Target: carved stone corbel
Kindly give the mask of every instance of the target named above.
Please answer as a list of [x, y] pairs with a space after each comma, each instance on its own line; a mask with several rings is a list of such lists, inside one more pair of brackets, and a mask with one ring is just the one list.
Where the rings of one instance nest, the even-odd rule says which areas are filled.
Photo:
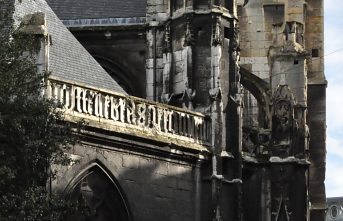
[[239, 36], [239, 26], [236, 24], [232, 31], [232, 36], [230, 40], [229, 49], [231, 53], [231, 59], [236, 62], [236, 69], [237, 67], [239, 72], [239, 66], [238, 64], [240, 56]]
[[162, 94], [161, 97], [161, 102], [167, 104], [169, 104], [171, 100], [174, 95], [175, 94]]
[[194, 110], [193, 100], [196, 94], [196, 91], [192, 89], [188, 88], [184, 90], [182, 98], [182, 107], [185, 108], [189, 109], [190, 110]]
[[170, 23], [172, 22], [168, 21], [165, 24], [164, 41], [163, 47], [163, 51], [166, 53], [171, 52], [172, 48], [171, 43], [171, 30], [170, 25], [171, 25]]
[[217, 87], [219, 88], [214, 88], [209, 90], [209, 94], [211, 101], [214, 101], [218, 99], [221, 99], [222, 95], [221, 88]]
[[184, 47], [189, 46], [195, 45], [194, 44], [194, 33], [192, 23], [192, 17], [190, 16], [186, 16], [186, 28], [184, 40]]
[[305, 53], [304, 42], [304, 38], [303, 34], [304, 30], [304, 25], [301, 23], [293, 21], [288, 21], [290, 22], [286, 22], [285, 27], [283, 32], [285, 41], [284, 46], [284, 51], [287, 52], [292, 52]]
[[221, 20], [220, 16], [216, 15], [211, 19], [213, 20], [212, 29], [212, 44], [213, 46], [222, 45], [223, 37], [222, 29], [221, 24]]

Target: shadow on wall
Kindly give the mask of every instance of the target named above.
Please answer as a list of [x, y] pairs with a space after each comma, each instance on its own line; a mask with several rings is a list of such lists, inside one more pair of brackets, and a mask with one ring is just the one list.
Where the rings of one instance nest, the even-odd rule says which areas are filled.
[[81, 175], [75, 184], [72, 189], [71, 197], [75, 199], [84, 199], [88, 207], [91, 208], [92, 214], [89, 220], [96, 221], [107, 221], [113, 220], [124, 221], [128, 221], [132, 220], [130, 211], [128, 207], [126, 198], [123, 194], [123, 192], [117, 182], [109, 176], [107, 172], [97, 163], [92, 163], [89, 168]]
[[[119, 220], [124, 221], [154, 220], [173, 221], [194, 220], [195, 208], [196, 186], [195, 171], [194, 166], [183, 162], [178, 162], [166, 161], [130, 154], [126, 154], [110, 151], [101, 154], [101, 161], [97, 158], [84, 164], [81, 160], [79, 165], [75, 165], [74, 171], [78, 171], [78, 175], [74, 176], [68, 185], [67, 190], [72, 196], [76, 198], [82, 195], [86, 200], [89, 207], [94, 209], [95, 213], [90, 220], [95, 221]], [[107, 155], [106, 159], [102, 157]]]

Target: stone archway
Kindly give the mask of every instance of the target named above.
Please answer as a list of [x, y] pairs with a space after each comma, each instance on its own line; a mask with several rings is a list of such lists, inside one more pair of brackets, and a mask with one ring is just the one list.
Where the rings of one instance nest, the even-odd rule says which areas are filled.
[[132, 221], [132, 217], [128, 206], [126, 198], [123, 193], [119, 185], [115, 179], [109, 175], [107, 171], [97, 163], [94, 163], [84, 170], [73, 180], [69, 190], [69, 194], [71, 198], [77, 199], [82, 197], [86, 201], [86, 205], [91, 209], [92, 213], [91, 217], [86, 221]]

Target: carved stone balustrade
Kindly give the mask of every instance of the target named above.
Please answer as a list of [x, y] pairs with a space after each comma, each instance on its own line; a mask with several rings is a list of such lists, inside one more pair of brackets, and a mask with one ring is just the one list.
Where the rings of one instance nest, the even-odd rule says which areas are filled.
[[211, 124], [210, 119], [202, 114], [163, 104], [106, 90], [94, 88], [52, 78], [47, 81], [47, 86], [45, 94], [48, 98], [53, 98], [58, 100], [64, 105], [66, 120], [73, 121], [77, 121], [83, 119], [91, 126], [116, 132], [123, 133], [169, 143], [175, 145], [198, 150], [206, 150], [206, 146], [210, 146]]

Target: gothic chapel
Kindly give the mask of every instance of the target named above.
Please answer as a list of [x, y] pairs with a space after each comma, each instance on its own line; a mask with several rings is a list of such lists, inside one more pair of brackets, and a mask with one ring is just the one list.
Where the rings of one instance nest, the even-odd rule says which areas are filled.
[[98, 221], [120, 220], [125, 221], [233, 221], [324, 221], [326, 205], [324, 181], [325, 177], [326, 81], [324, 74], [323, 17], [323, 0], [89, 0], [15, 0], [15, 16], [24, 18], [39, 31], [32, 33], [43, 38], [37, 61], [40, 70], [52, 71], [44, 95], [58, 99], [65, 105], [66, 120], [74, 122], [83, 118], [88, 124], [82, 135], [82, 140], [68, 154], [79, 163], [58, 168], [59, 174], [52, 184], [53, 190], [74, 197], [85, 196], [88, 205], [96, 211], [91, 220]]

